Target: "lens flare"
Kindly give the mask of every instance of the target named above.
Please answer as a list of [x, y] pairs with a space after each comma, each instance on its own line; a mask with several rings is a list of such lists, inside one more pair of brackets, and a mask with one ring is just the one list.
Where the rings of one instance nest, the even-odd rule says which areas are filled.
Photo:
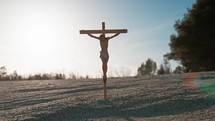
[[215, 103], [215, 75], [213, 74], [209, 74], [193, 73], [187, 73], [189, 74], [185, 74], [184, 82], [183, 83], [186, 88], [190, 90], [194, 90], [198, 89], [201, 90], [202, 94], [203, 93], [206, 97], [207, 95], [208, 101]]
[[198, 74], [196, 73], [189, 73], [185, 75], [184, 83], [183, 83], [185, 87], [191, 90], [198, 89], [200, 87], [201, 81], [199, 81]]

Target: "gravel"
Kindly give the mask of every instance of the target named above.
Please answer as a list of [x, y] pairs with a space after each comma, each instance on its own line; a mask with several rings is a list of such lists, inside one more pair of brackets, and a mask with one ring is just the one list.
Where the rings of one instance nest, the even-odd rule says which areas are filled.
[[[177, 74], [158, 76], [130, 77], [108, 78], [108, 100], [103, 99], [102, 79], [70, 80], [45, 80], [23, 81], [0, 81], [0, 121], [110, 121], [114, 120], [121, 121], [164, 120], [162, 121], [173, 120], [215, 120], [215, 72], [205, 72], [203, 73]], [[193, 74], [196, 76], [188, 76]], [[197, 83], [200, 79], [201, 83]], [[207, 85], [207, 90], [205, 87], [206, 83]]]

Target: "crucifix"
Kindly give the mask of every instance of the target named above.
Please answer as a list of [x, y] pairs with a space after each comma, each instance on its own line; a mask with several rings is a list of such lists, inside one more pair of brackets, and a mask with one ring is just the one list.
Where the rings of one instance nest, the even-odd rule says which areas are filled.
[[[113, 38], [117, 36], [121, 33], [127, 33], [127, 29], [105, 29], [105, 22], [102, 22], [102, 30], [80, 30], [80, 34], [87, 34], [91, 37], [99, 40], [100, 42], [101, 51], [100, 52], [100, 57], [102, 61], [103, 78], [104, 94], [104, 98], [106, 101], [107, 97], [107, 73], [106, 75], [107, 71], [107, 64], [109, 59], [108, 46], [108, 41]], [[110, 37], [106, 37], [106, 34], [115, 34], [111, 36]], [[92, 34], [100, 34], [100, 36], [95, 36]]]

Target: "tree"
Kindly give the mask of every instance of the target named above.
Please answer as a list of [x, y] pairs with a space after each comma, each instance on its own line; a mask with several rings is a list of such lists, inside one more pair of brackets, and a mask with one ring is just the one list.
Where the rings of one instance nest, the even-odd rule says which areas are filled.
[[65, 75], [60, 73], [61, 74], [56, 74], [55, 77], [56, 80], [61, 80], [66, 78]]
[[153, 60], [149, 58], [149, 59], [146, 60], [145, 71], [145, 72], [147, 75], [151, 75], [154, 69], [152, 68], [154, 68], [154, 64]]
[[42, 80], [47, 80], [51, 79], [51, 76], [48, 74], [47, 75], [46, 73], [42, 74], [42, 78], [41, 76]]
[[184, 73], [183, 72], [183, 67], [179, 66], [177, 66], [173, 72], [173, 73], [178, 74]]
[[74, 73], [70, 73], [69, 75], [70, 77], [68, 78], [73, 79], [77, 79], [77, 77]]
[[12, 80], [17, 80], [18, 79], [18, 75], [16, 69], [12, 74], [11, 76]]
[[158, 69], [157, 74], [160, 75], [165, 74], [165, 70], [163, 64], [160, 64], [160, 69]]
[[145, 64], [143, 62], [139, 68], [138, 68], [137, 72], [137, 76], [141, 76], [145, 75]]
[[168, 59], [164, 58], [164, 66], [165, 74], [170, 74], [171, 72], [171, 67], [169, 62]]
[[136, 75], [141, 76], [146, 75], [150, 75], [155, 73], [157, 68], [156, 61], [155, 63], [152, 59], [148, 58], [150, 59], [147, 59], [145, 63], [147, 64], [142, 63], [140, 67], [138, 68], [137, 72], [138, 74]]
[[153, 64], [153, 73], [155, 74], [157, 69], [157, 65], [155, 61]]
[[22, 76], [20, 74], [18, 77], [18, 80], [23, 80]]
[[6, 71], [6, 67], [5, 66], [1, 66], [3, 67], [0, 67], [0, 79], [4, 79], [4, 76], [8, 73]]
[[158, 75], [166, 74], [170, 74], [171, 72], [171, 66], [167, 58], [164, 58], [163, 60], [163, 64], [160, 65], [160, 67], [157, 72]]
[[193, 5], [192, 9], [189, 9], [182, 20], [177, 20], [174, 26], [175, 29], [177, 33], [177, 35], [175, 34], [171, 35], [170, 40], [170, 48], [171, 52], [165, 55], [168, 59], [171, 59], [179, 61], [185, 68], [186, 66], [186, 71], [208, 71], [215, 70], [215, 55], [214, 51], [215, 39], [215, 1], [213, 0], [197, 0], [197, 2]]

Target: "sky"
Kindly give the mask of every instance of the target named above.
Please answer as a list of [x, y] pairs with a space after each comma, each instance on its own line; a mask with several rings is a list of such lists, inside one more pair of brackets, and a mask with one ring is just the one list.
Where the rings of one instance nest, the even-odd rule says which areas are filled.
[[[69, 74], [70, 73], [74, 73], [78, 75], [88, 75], [91, 77], [100, 77], [102, 73], [101, 62], [99, 55], [100, 50], [99, 41], [88, 36], [80, 34], [78, 30], [87, 29], [101, 29], [102, 22], [106, 22], [106, 29], [128, 29], [128, 33], [119, 35], [109, 41], [109, 49], [108, 76], [118, 76], [121, 74], [136, 75], [138, 67], [149, 58], [153, 59], [159, 67], [163, 60], [163, 55], [170, 51], [169, 44], [171, 34], [176, 34], [174, 28], [175, 20], [182, 19], [188, 8], [192, 7], [196, 0], [0, 0], [0, 66], [6, 66], [8, 72], [11, 73], [15, 70], [21, 75], [37, 73], [39, 72], [46, 73], [52, 72]], [[171, 61], [172, 68], [178, 65], [176, 62]]]

